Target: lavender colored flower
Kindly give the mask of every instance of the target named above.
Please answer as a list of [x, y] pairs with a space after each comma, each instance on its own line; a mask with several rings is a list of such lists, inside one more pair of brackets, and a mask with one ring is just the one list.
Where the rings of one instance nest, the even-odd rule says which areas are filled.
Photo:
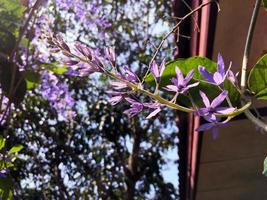
[[227, 79], [234, 85], [237, 85], [238, 83], [237, 77], [239, 73], [234, 74], [232, 70], [229, 70], [227, 75]]
[[111, 96], [109, 100], [109, 103], [111, 103], [111, 105], [115, 105], [122, 101], [124, 98], [126, 94], [126, 92], [111, 91], [107, 91], [107, 93]]
[[140, 82], [139, 78], [138, 77], [128, 66], [124, 66], [121, 76], [122, 78], [130, 82], [134, 82], [135, 83]]
[[200, 132], [204, 131], [211, 130], [212, 135], [213, 139], [217, 139], [219, 134], [218, 127], [221, 126], [226, 125], [222, 123], [217, 121], [214, 121], [212, 122], [205, 123], [199, 126], [196, 130], [196, 131]]
[[3, 169], [1, 170], [0, 171], [0, 178], [3, 178], [7, 176], [8, 170], [9, 169]]
[[144, 106], [155, 110], [149, 114], [146, 118], [147, 119], [149, 119], [155, 116], [161, 111], [161, 107], [164, 105], [159, 103], [159, 102], [156, 102], [152, 103], [143, 103]]
[[127, 115], [128, 115], [129, 119], [130, 118], [136, 115], [142, 111], [144, 106], [143, 105], [143, 104], [131, 98], [128, 98], [128, 97], [124, 99], [131, 104], [130, 105], [131, 108], [124, 111], [123, 113]]
[[108, 48], [106, 48], [105, 51], [105, 58], [110, 61], [114, 66], [116, 62], [115, 49], [112, 47]]
[[192, 78], [194, 73], [194, 70], [191, 70], [187, 75], [184, 79], [184, 77], [181, 71], [177, 66], [175, 69], [177, 78], [172, 78], [171, 81], [174, 84], [172, 85], [167, 85], [165, 88], [166, 90], [174, 92], [183, 94], [185, 92], [190, 89], [190, 88], [195, 87], [200, 83], [198, 82], [192, 84], [188, 84]]
[[153, 74], [156, 79], [159, 79], [162, 75], [165, 68], [165, 59], [164, 58], [162, 62], [159, 67], [155, 61], [154, 60], [151, 64], [150, 62], [149, 69], [152, 74]]
[[219, 106], [225, 99], [228, 95], [228, 91], [224, 91], [219, 95], [210, 103], [209, 99], [208, 98], [204, 92], [200, 91], [200, 95], [202, 99], [205, 106], [204, 108], [201, 108], [197, 110], [197, 113], [199, 116], [203, 116], [206, 120], [210, 122], [214, 122], [218, 120], [217, 119], [215, 115], [216, 113], [219, 114], [229, 114], [233, 112], [236, 108], [230, 107], [219, 107]]
[[55, 109], [59, 115], [59, 116], [65, 120], [71, 120], [75, 115], [75, 111], [74, 113], [73, 108], [75, 103], [70, 92], [69, 92], [67, 84], [60, 82], [58, 78], [51, 72], [47, 72], [43, 71], [42, 74], [42, 82], [40, 88], [40, 92], [44, 99], [48, 100], [51, 106], [55, 108]]
[[220, 85], [224, 82], [226, 77], [228, 73], [230, 68], [225, 72], [225, 67], [223, 59], [221, 55], [222, 54], [218, 54], [217, 67], [217, 71], [213, 74], [207, 71], [205, 67], [201, 66], [198, 67], [200, 74], [210, 83], [216, 85]]

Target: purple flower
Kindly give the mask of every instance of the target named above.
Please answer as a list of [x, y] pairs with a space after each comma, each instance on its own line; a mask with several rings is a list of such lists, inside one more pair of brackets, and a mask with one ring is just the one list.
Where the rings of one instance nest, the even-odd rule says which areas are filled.
[[108, 48], [106, 48], [105, 51], [105, 55], [106, 59], [110, 61], [113, 65], [115, 65], [116, 59], [115, 53], [115, 49], [112, 47]]
[[225, 74], [225, 67], [223, 59], [221, 55], [222, 54], [218, 54], [217, 67], [217, 71], [213, 74], [209, 72], [204, 68], [206, 67], [200, 66], [198, 67], [200, 74], [210, 83], [215, 85], [219, 85], [223, 83], [229, 71], [229, 68]]
[[238, 83], [237, 77], [239, 73], [234, 74], [232, 70], [229, 70], [227, 75], [227, 79], [234, 85], [237, 85]]
[[177, 78], [172, 78], [171, 81], [174, 84], [172, 85], [167, 85], [165, 89], [169, 91], [180, 93], [182, 93], [182, 94], [191, 88], [196, 86], [200, 83], [198, 82], [191, 84], [188, 85], [189, 81], [192, 79], [194, 72], [194, 70], [191, 70], [187, 75], [184, 79], [184, 77], [182, 73], [178, 67], [175, 68]]
[[123, 113], [127, 115], [128, 115], [129, 119], [130, 118], [134, 116], [142, 111], [144, 106], [143, 105], [143, 104], [139, 102], [134, 100], [135, 99], [129, 98], [125, 98], [126, 101], [130, 103], [130, 106], [131, 108], [124, 111]]
[[109, 103], [111, 103], [111, 105], [115, 105], [122, 101], [124, 99], [126, 92], [111, 91], [107, 91], [107, 93], [111, 96], [109, 100]]
[[152, 74], [153, 74], [156, 79], [159, 79], [162, 75], [165, 68], [165, 59], [164, 58], [162, 62], [159, 67], [155, 61], [154, 60], [151, 64], [150, 62], [149, 69]]
[[41, 75], [42, 77], [42, 82], [40, 87], [39, 90], [44, 99], [48, 100], [50, 104], [57, 112], [59, 116], [63, 118], [63, 120], [71, 120], [75, 115], [73, 109], [75, 102], [73, 98], [72, 99], [72, 95], [68, 89], [68, 85], [67, 84], [62, 82], [51, 72], [49, 72], [43, 71]]
[[0, 178], [3, 178], [7, 176], [8, 170], [9, 169], [3, 169], [1, 170], [0, 171]]
[[121, 76], [122, 78], [130, 82], [134, 82], [135, 83], [140, 82], [139, 78], [138, 77], [128, 66], [124, 66]]
[[224, 101], [228, 94], [228, 92], [226, 91], [224, 91], [219, 95], [210, 103], [209, 99], [208, 98], [204, 92], [200, 91], [200, 95], [202, 99], [205, 106], [206, 107], [198, 109], [197, 114], [204, 117], [207, 121], [212, 122], [218, 121], [215, 115], [216, 113], [219, 114], [227, 114], [231, 113], [236, 109], [232, 107], [219, 107], [220, 104]]
[[161, 107], [164, 105], [159, 103], [159, 102], [156, 102], [152, 103], [143, 103], [144, 106], [155, 110], [149, 114], [146, 118], [147, 119], [149, 119], [155, 116], [161, 111]]
[[213, 139], [217, 139], [219, 134], [218, 127], [221, 126], [225, 125], [226, 124], [216, 121], [212, 122], [209, 122], [201, 125], [195, 130], [199, 132], [210, 130], [211, 128], [211, 131]]

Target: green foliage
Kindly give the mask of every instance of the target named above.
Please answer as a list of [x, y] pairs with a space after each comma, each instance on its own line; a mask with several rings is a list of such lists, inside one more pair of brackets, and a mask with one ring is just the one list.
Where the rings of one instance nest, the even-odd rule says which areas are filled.
[[21, 4], [20, 0], [0, 0], [0, 52], [6, 54], [10, 54], [14, 48], [15, 46], [16, 39], [15, 35], [17, 34], [21, 19], [23, 19], [23, 13], [25, 9], [25, 7]]
[[[191, 57], [186, 59], [180, 59], [167, 63], [166, 67], [163, 73], [160, 85], [162, 87], [166, 86], [167, 84], [171, 84], [171, 78], [176, 77], [175, 68], [179, 67], [183, 74], [185, 75], [194, 68], [195, 72], [193, 78], [193, 82], [199, 81], [200, 83], [198, 87], [192, 88], [190, 89], [190, 93], [197, 106], [202, 106], [202, 101], [199, 95], [199, 90], [204, 91], [210, 99], [214, 98], [221, 92], [218, 87], [210, 84], [205, 81], [205, 80], [200, 74], [198, 70], [198, 66], [204, 66], [207, 70], [211, 72], [215, 72], [217, 68], [217, 64], [213, 61], [207, 58], [203, 57]], [[229, 91], [229, 97], [233, 105], [237, 106], [239, 103], [239, 99], [240, 95], [236, 88], [227, 80], [224, 85], [225, 89]], [[180, 95], [179, 99], [184, 105], [190, 106], [190, 101], [187, 97]], [[150, 73], [146, 79], [146, 83], [150, 85], [154, 85], [154, 77]]]
[[21, 145], [16, 145], [12, 147], [8, 152], [10, 154], [14, 154], [20, 152], [24, 147]]
[[267, 85], [267, 54], [266, 54], [260, 58], [250, 72], [248, 79], [248, 84], [249, 88], [255, 95], [257, 99], [267, 100], [267, 89], [266, 91]]
[[267, 0], [263, 0], [263, 4], [266, 11], [267, 11]]
[[27, 89], [30, 90], [28, 89], [33, 89], [37, 87], [39, 85], [40, 79], [40, 74], [36, 72], [28, 70], [26, 70], [25, 72], [24, 70], [24, 75], [26, 83]]
[[1, 134], [0, 136], [0, 150], [4, 148], [5, 144], [5, 140]]
[[[4, 157], [6, 157], [6, 159], [1, 159], [0, 162], [0, 170], [6, 170], [9, 168], [14, 167], [14, 164], [11, 162], [14, 162], [16, 158], [16, 155], [13, 154], [20, 152], [24, 147], [21, 145], [16, 145], [11, 148], [8, 152], [8, 154], [6, 153], [4, 148], [6, 144], [6, 140], [2, 137], [4, 136], [0, 136], [0, 154], [3, 154]], [[0, 199], [7, 200], [8, 200], [12, 199], [13, 183], [11, 179], [12, 178], [5, 176], [7, 177], [0, 177]]]
[[262, 172], [264, 176], [266, 176], [267, 178], [267, 156], [264, 161], [263, 168], [263, 172]]
[[67, 71], [67, 66], [63, 66], [59, 67], [57, 62], [53, 62], [55, 63], [48, 63], [50, 64], [44, 63], [43, 62], [40, 66], [47, 70], [55, 73], [56, 74], [60, 75]]

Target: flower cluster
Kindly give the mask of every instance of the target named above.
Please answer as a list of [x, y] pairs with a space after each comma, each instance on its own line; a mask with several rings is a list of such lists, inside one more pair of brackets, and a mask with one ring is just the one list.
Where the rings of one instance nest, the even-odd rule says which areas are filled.
[[[216, 127], [224, 124], [224, 122], [220, 116], [226, 116], [234, 112], [237, 109], [230, 104], [227, 106], [221, 106], [228, 97], [228, 91], [224, 89], [224, 83], [227, 78], [234, 86], [237, 82], [236, 77], [230, 69], [230, 66], [226, 71], [222, 56], [219, 53], [217, 64], [217, 71], [212, 74], [203, 66], [198, 67], [199, 72], [204, 78], [206, 83], [209, 83], [216, 86], [222, 91], [217, 97], [210, 101], [208, 97], [203, 91], [199, 91], [199, 94], [203, 101], [204, 107], [200, 107], [194, 103], [192, 98], [189, 98], [191, 101], [192, 108], [185, 108], [177, 104], [180, 95], [191, 97], [190, 93], [190, 89], [198, 86], [202, 80], [197, 81], [193, 78], [195, 73], [194, 68], [184, 76], [181, 70], [177, 65], [175, 68], [176, 77], [170, 79], [171, 84], [164, 86], [166, 87], [159, 88], [162, 77], [164, 73], [166, 63], [164, 59], [159, 66], [155, 61], [151, 62], [148, 69], [154, 78], [156, 86], [153, 93], [150, 90], [149, 85], [144, 84], [130, 67], [126, 66], [117, 69], [116, 62], [116, 57], [114, 48], [105, 49], [103, 54], [98, 50], [92, 49], [79, 43], [75, 44], [74, 52], [69, 49], [69, 46], [59, 37], [50, 39], [55, 47], [63, 53], [66, 58], [63, 63], [69, 66], [67, 73], [68, 74], [76, 76], [87, 76], [95, 72], [103, 73], [112, 79], [110, 82], [112, 89], [106, 92], [110, 97], [109, 101], [113, 106], [123, 101], [129, 104], [130, 108], [126, 109], [123, 113], [131, 117], [132, 117], [147, 109], [152, 109], [152, 112], [145, 118], [149, 119], [157, 115], [165, 107], [169, 107], [195, 113], [196, 115], [204, 118], [208, 122], [200, 126], [196, 131], [202, 131], [212, 129], [216, 133]], [[169, 92], [174, 92], [174, 96], [169, 100], [165, 99], [160, 96], [162, 89]], [[151, 99], [147, 102], [147, 98], [141, 98], [139, 94], [145, 94]]]
[[44, 99], [48, 100], [51, 106], [54, 107], [57, 112], [58, 112], [59, 116], [65, 120], [69, 120], [73, 118], [75, 116], [75, 112], [72, 109], [75, 103], [70, 92], [68, 90], [68, 85], [59, 81], [59, 80], [52, 72], [48, 72], [44, 71], [42, 74], [42, 82], [40, 88], [40, 92]]

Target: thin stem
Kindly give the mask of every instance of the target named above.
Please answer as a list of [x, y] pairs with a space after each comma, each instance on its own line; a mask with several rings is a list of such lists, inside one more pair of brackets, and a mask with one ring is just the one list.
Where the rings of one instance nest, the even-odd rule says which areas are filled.
[[[193, 14], [201, 9], [206, 6], [212, 3], [213, 2], [215, 2], [218, 8], [219, 11], [220, 9], [218, 2], [216, 0], [212, 0], [202, 4], [196, 8], [190, 11], [188, 14], [181, 18], [179, 22], [172, 28], [170, 32], [169, 32], [165, 35], [156, 49], [156, 50], [150, 62], [153, 62], [155, 59], [160, 50], [164, 43], [171, 34], [178, 30], [180, 25], [182, 22]], [[143, 83], [149, 72], [149, 70], [148, 69], [145, 75], [142, 80], [142, 84]]]
[[[241, 78], [241, 84], [240, 82], [241, 90], [241, 94], [244, 99], [248, 99], [247, 98], [245, 95], [246, 86], [247, 78], [247, 70], [248, 60], [250, 53], [252, 42], [252, 40], [258, 15], [261, 3], [261, 0], [256, 0], [251, 19], [249, 27], [247, 36], [246, 41], [243, 57], [242, 65]], [[263, 130], [267, 132], [267, 126], [264, 122], [253, 115], [249, 109], [248, 109], [244, 111], [244, 112], [248, 119], [258, 126], [262, 128]], [[245, 103], [245, 101], [240, 102], [244, 105]]]
[[252, 42], [254, 32], [256, 23], [259, 10], [261, 4], [261, 0], [256, 0], [255, 6], [254, 7], [253, 12], [250, 23], [247, 35], [246, 42], [243, 55], [242, 67], [241, 76], [241, 82], [240, 87], [241, 85], [241, 91], [243, 95], [244, 93], [246, 88], [247, 76], [247, 70], [248, 60], [250, 53]]

